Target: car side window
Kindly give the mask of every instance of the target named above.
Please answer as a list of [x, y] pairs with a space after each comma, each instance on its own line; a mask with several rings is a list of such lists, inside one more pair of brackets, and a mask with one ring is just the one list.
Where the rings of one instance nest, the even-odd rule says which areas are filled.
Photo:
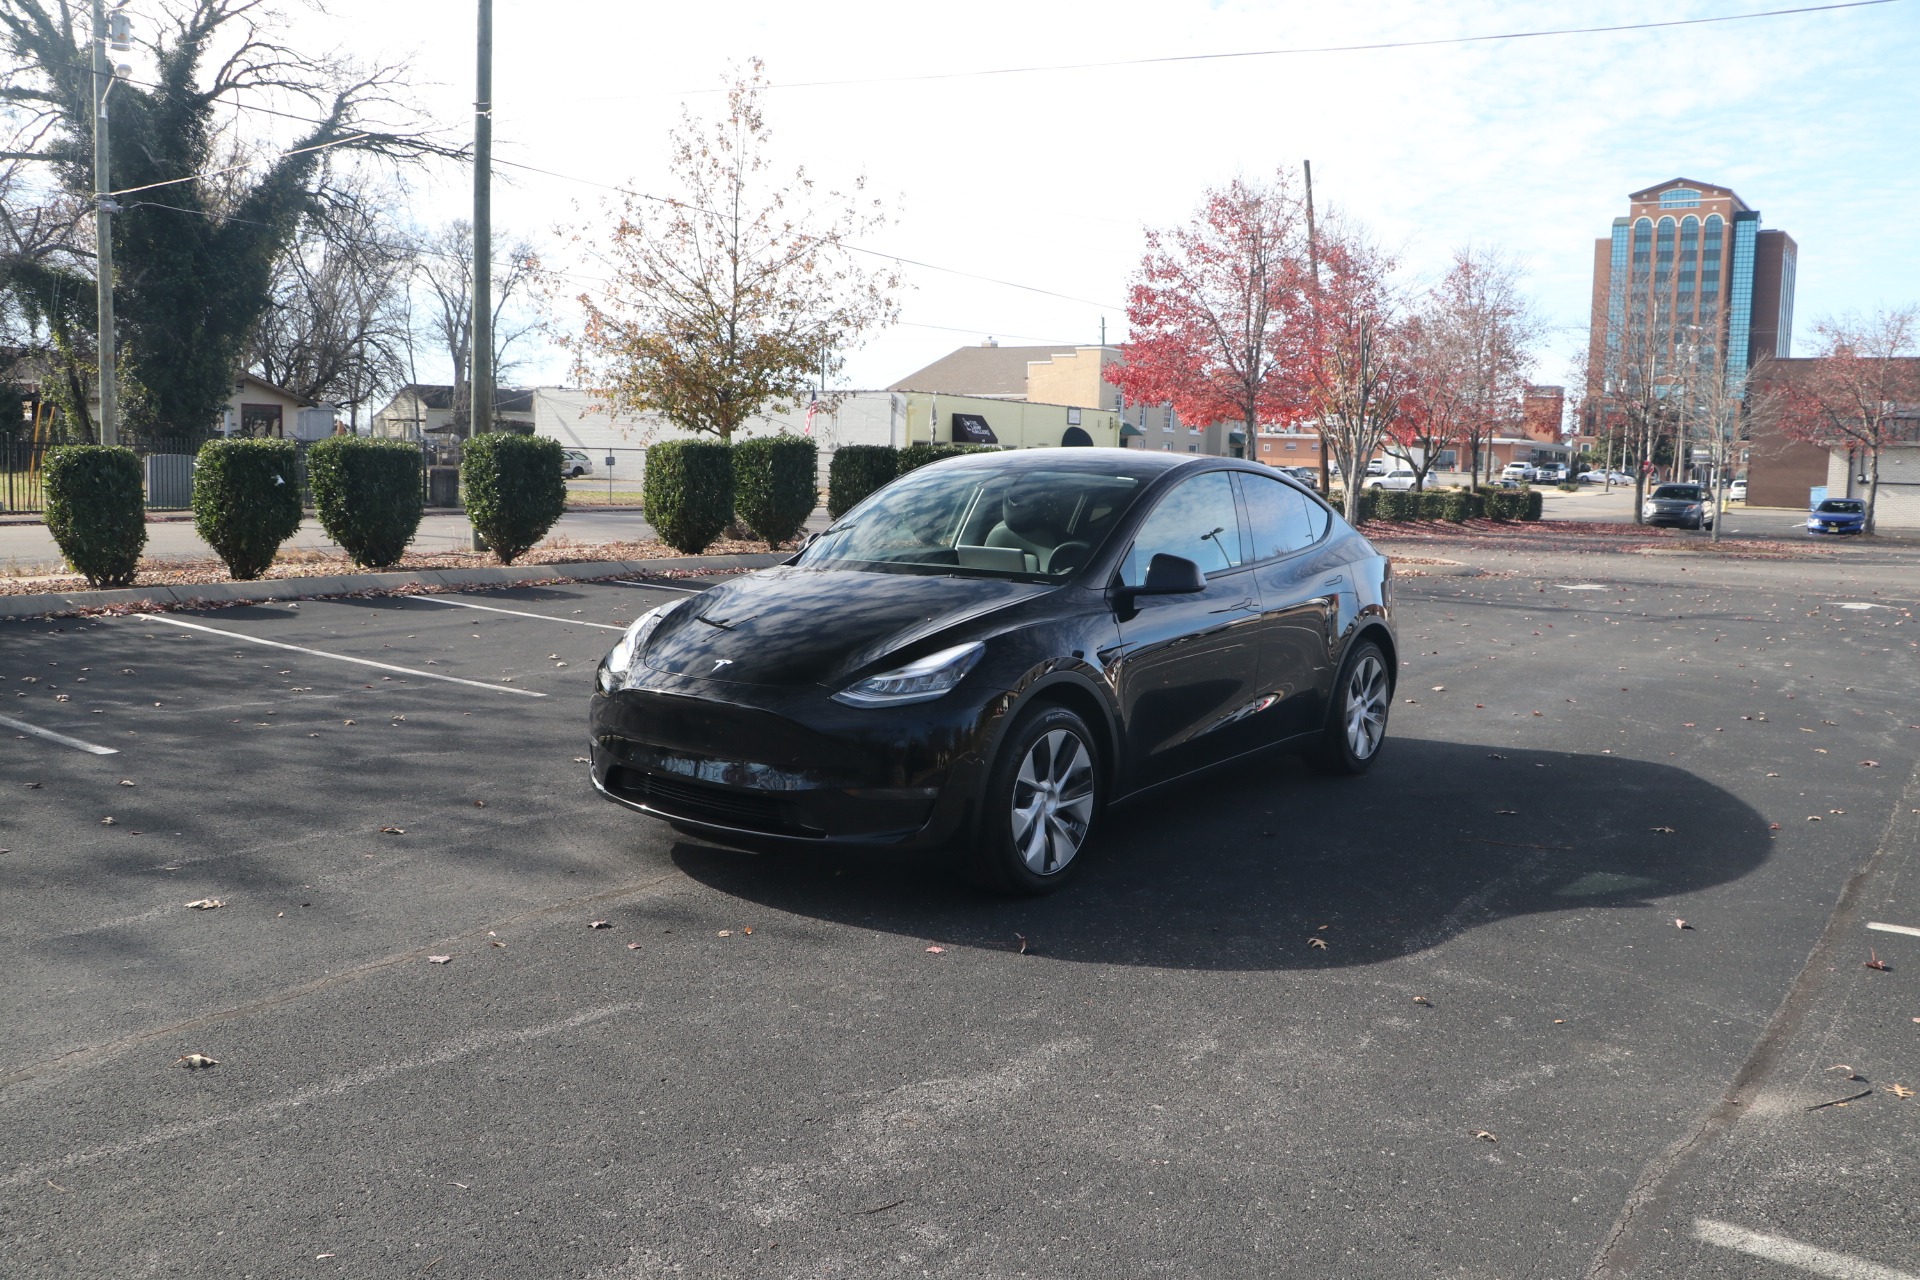
[[1259, 561], [1293, 553], [1315, 544], [1326, 532], [1329, 518], [1326, 510], [1285, 484], [1263, 476], [1242, 473], [1240, 477], [1242, 495], [1246, 502], [1253, 543], [1250, 559]]
[[1209, 472], [1184, 480], [1163, 497], [1140, 527], [1121, 569], [1122, 581], [1127, 586], [1143, 586], [1148, 566], [1156, 554], [1168, 554], [1192, 560], [1206, 575], [1239, 566], [1245, 559], [1241, 545], [1239, 519], [1229, 472]]

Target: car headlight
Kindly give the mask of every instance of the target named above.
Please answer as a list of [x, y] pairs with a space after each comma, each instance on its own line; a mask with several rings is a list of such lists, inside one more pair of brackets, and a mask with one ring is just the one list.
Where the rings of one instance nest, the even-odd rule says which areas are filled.
[[621, 639], [605, 657], [596, 675], [596, 682], [600, 692], [609, 694], [624, 686], [647, 639], [665, 616], [684, 602], [683, 598], [657, 607], [640, 616], [627, 629]]
[[975, 642], [942, 650], [901, 667], [866, 678], [833, 695], [834, 700], [853, 706], [898, 706], [937, 699], [956, 686], [978, 662], [984, 651], [983, 643]]

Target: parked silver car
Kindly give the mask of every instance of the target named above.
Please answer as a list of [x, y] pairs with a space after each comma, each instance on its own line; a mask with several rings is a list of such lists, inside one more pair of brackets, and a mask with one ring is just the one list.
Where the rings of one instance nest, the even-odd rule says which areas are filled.
[[563, 456], [562, 475], [569, 478], [579, 478], [593, 474], [594, 468], [590, 457], [581, 450], [566, 450]]

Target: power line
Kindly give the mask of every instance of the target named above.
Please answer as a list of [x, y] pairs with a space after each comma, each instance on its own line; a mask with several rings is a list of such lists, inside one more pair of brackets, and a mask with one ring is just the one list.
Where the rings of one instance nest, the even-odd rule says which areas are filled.
[[[128, 195], [223, 175], [250, 168], [257, 162], [252, 160], [238, 164], [139, 186], [100, 193], [106, 196]], [[292, 156], [317, 152], [363, 139], [372, 135], [362, 132], [312, 146], [292, 149], [278, 154], [274, 159], [284, 159]]]
[[[1509, 40], [1619, 33], [1714, 24], [1850, 9], [1895, 3], [1899, 0], [1845, 0], [1835, 3], [1696, 18], [1508, 32], [1457, 37], [1222, 52], [1009, 67], [908, 75], [767, 84], [767, 89], [799, 89], [892, 84], [1120, 68], [1254, 58], [1367, 52], [1468, 45]], [[675, 90], [671, 96], [689, 96], [725, 92], [719, 89]], [[592, 95], [600, 101], [660, 95]]]

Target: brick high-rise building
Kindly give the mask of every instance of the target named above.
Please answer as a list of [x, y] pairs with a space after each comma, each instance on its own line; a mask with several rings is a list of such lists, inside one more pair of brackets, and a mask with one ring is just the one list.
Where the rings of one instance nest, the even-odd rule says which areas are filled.
[[1731, 190], [1679, 177], [1630, 194], [1629, 214], [1614, 219], [1610, 236], [1595, 241], [1588, 401], [1597, 404], [1609, 373], [1650, 346], [1655, 370], [1676, 364], [1675, 348], [1690, 339], [1699, 345], [1703, 361], [1737, 379], [1760, 358], [1790, 356], [1797, 244], [1786, 232], [1760, 228], [1760, 215]]

